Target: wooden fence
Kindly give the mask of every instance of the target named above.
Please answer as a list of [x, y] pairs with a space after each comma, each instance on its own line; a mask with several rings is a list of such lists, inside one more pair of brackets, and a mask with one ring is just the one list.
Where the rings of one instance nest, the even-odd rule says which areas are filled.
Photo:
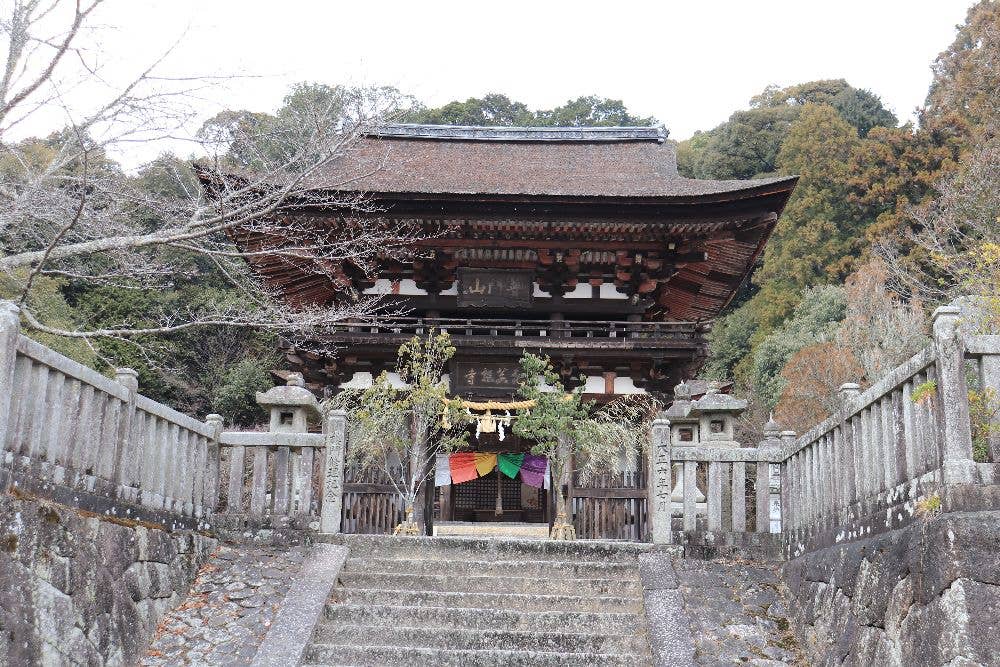
[[[351, 466], [346, 466], [344, 472], [343, 503], [341, 517], [341, 530], [346, 533], [371, 534], [391, 534], [396, 526], [404, 520], [405, 508], [395, 488], [385, 475], [369, 471], [361, 471]], [[428, 484], [428, 492], [433, 492], [433, 487]]]
[[648, 541], [650, 529], [648, 511], [647, 464], [641, 457], [634, 469], [594, 476], [584, 482], [578, 474], [574, 475], [573, 483], [568, 491], [568, 504], [578, 538], [635, 541]]

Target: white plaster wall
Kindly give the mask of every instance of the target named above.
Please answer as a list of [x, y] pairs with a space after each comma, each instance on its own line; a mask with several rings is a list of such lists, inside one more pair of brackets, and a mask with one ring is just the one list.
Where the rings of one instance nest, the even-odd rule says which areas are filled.
[[574, 289], [564, 295], [564, 298], [588, 299], [593, 297], [593, 286], [586, 282], [578, 282]]
[[632, 378], [627, 376], [625, 377], [616, 377], [614, 383], [614, 394], [644, 394], [647, 392], [642, 388], [636, 387]]
[[605, 282], [600, 285], [599, 296], [602, 299], [606, 299], [619, 300], [628, 299], [627, 295], [618, 290], [614, 283], [609, 282]]

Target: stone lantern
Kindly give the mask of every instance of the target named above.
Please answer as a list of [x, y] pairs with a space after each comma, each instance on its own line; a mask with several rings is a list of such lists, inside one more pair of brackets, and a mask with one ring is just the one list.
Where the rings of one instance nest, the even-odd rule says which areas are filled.
[[713, 381], [709, 385], [707, 391], [703, 397], [691, 403], [688, 416], [697, 419], [699, 436], [698, 441], [701, 445], [736, 448], [740, 446], [735, 440], [735, 419], [747, 408], [747, 401], [720, 392], [718, 383]]
[[674, 400], [662, 416], [670, 421], [672, 447], [695, 446], [699, 441], [698, 433], [699, 419], [690, 416], [692, 401], [692, 390], [685, 380], [674, 387]]
[[[735, 440], [735, 420], [747, 407], [748, 402], [720, 392], [719, 383], [712, 381], [703, 397], [692, 401], [692, 388], [683, 380], [674, 390], [675, 400], [663, 415], [671, 423], [671, 446], [677, 448], [703, 446], [736, 448], [740, 445]], [[671, 493], [671, 498], [675, 512], [682, 512], [684, 483], [681, 463], [673, 466], [673, 477], [676, 481]], [[695, 489], [696, 510], [701, 513], [705, 510], [705, 496], [699, 489]]]
[[301, 373], [290, 373], [286, 379], [286, 385], [273, 387], [265, 392], [256, 392], [256, 402], [270, 412], [269, 432], [307, 433], [309, 418], [319, 419], [321, 415], [318, 400], [306, 387]]
[[[674, 387], [674, 400], [662, 416], [669, 420], [671, 432], [671, 448], [693, 447], [699, 444], [699, 417], [691, 415], [692, 405], [692, 390], [685, 380]], [[676, 480], [671, 492], [671, 500], [674, 515], [683, 513], [683, 491], [684, 487], [682, 469], [682, 464], [677, 463], [672, 466], [672, 478]], [[703, 511], [705, 507], [705, 495], [696, 487], [695, 492], [696, 510]]]

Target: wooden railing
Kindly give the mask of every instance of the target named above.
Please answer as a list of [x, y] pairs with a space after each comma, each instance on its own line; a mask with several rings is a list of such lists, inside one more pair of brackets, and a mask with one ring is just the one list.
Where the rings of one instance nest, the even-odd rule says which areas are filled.
[[335, 336], [354, 336], [371, 334], [411, 336], [423, 334], [432, 329], [449, 332], [453, 337], [497, 337], [639, 339], [696, 340], [703, 331], [703, 325], [691, 322], [591, 321], [556, 319], [551, 320], [393, 317], [361, 323], [340, 322], [330, 326], [325, 332]]

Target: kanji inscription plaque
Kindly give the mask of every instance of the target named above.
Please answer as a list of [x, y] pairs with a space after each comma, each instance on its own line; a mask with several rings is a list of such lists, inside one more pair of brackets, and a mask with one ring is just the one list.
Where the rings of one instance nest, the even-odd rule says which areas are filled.
[[531, 306], [533, 291], [533, 273], [529, 271], [494, 270], [471, 268], [459, 268], [458, 273], [458, 286], [457, 305], [461, 307], [482, 308], [522, 308]]
[[470, 362], [459, 361], [454, 363], [454, 374], [452, 378], [452, 389], [458, 392], [473, 393], [485, 391], [492, 392], [502, 391], [511, 392], [517, 388], [520, 370], [517, 364]]

